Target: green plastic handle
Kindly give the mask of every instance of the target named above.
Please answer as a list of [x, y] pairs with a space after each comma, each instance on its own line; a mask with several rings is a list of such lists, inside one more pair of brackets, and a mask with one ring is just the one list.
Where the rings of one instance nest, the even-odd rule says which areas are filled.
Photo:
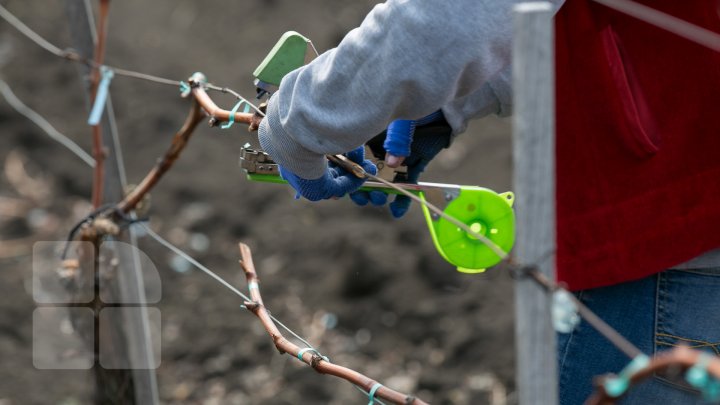
[[[281, 184], [287, 184], [287, 181], [281, 178], [280, 176], [272, 174], [247, 174], [247, 178], [252, 181], [272, 183]], [[377, 187], [362, 186], [358, 189], [361, 191], [378, 191]], [[390, 194], [403, 194], [397, 190], [393, 189], [386, 189], [384, 188], [380, 191]], [[414, 194], [418, 195], [423, 194], [419, 191], [409, 190], [408, 191]]]
[[302, 66], [306, 63], [309, 39], [294, 31], [288, 31], [281, 37], [266, 57], [256, 69], [252, 75], [263, 82], [279, 87], [282, 78], [290, 72]]

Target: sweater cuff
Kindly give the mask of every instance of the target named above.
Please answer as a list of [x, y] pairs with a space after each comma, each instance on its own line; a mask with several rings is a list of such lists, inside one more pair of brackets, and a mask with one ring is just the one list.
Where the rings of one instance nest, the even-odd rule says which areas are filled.
[[277, 97], [273, 97], [269, 100], [265, 118], [261, 123], [258, 129], [258, 137], [263, 150], [268, 153], [273, 160], [302, 179], [313, 180], [322, 177], [327, 169], [327, 162], [323, 155], [309, 150], [304, 147], [285, 131], [281, 123]]

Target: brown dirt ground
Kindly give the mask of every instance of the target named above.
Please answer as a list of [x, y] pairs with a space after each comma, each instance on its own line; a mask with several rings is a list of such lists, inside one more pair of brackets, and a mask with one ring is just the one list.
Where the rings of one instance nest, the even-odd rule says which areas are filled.
[[[310, 340], [335, 362], [357, 369], [397, 389], [408, 390], [436, 404], [489, 404], [488, 384], [507, 391], [512, 404], [514, 366], [511, 280], [501, 268], [476, 276], [460, 275], [435, 252], [418, 206], [398, 222], [383, 209], [357, 207], [347, 200], [312, 203], [294, 200], [288, 187], [250, 183], [243, 178], [237, 164], [240, 145], [257, 142], [239, 126], [225, 132], [202, 125], [178, 163], [152, 194], [151, 225], [225, 278], [243, 286], [235, 244], [241, 240], [253, 247], [267, 305], [272, 313]], [[146, 237], [140, 244], [157, 265], [162, 281], [162, 363], [157, 372], [162, 403], [178, 404], [322, 404], [367, 403], [367, 399], [346, 383], [319, 374], [276, 352], [254, 317], [240, 309], [237, 297], [198, 271], [178, 272], [171, 267], [172, 254]], [[321, 51], [335, 45], [347, 31], [358, 25], [375, 1], [319, 1], [259, 0], [238, 2], [214, 0], [125, 0], [112, 2], [108, 63], [182, 80], [200, 69], [213, 81], [252, 95], [251, 72], [282, 33], [292, 28], [312, 38]], [[71, 224], [86, 213], [91, 181], [90, 169], [0, 99], [0, 163], [13, 151], [25, 157], [30, 176], [42, 176], [52, 194], [43, 201], [34, 201], [0, 173], [0, 198], [11, 198], [59, 223], [43, 237], [29, 214], [16, 217], [0, 211], [0, 240], [28, 238], [15, 252], [0, 258], [0, 303], [0, 404], [68, 404], [89, 403], [93, 384], [89, 372], [35, 370], [32, 359], [31, 245], [36, 239], [63, 239]], [[10, 83], [17, 95], [63, 132], [89, 150], [90, 132], [86, 125], [85, 101], [75, 66], [47, 54], [6, 25], [0, 23], [0, 75]], [[111, 88], [130, 181], [138, 181], [161, 154], [183, 119], [187, 107], [176, 89], [117, 77]], [[452, 149], [443, 152], [424, 175], [425, 181], [479, 184], [500, 191], [509, 189], [511, 162], [508, 122], [493, 118], [477, 121]], [[62, 48], [70, 44], [63, 1], [2, 0], [2, 4]], [[207, 251], [193, 251], [187, 241], [200, 233], [212, 242]], [[337, 317], [334, 326], [324, 321]]]

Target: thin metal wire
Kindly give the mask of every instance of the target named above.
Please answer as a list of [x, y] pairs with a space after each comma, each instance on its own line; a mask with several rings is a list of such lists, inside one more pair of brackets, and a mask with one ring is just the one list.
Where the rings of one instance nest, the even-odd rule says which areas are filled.
[[61, 133], [56, 129], [42, 116], [27, 106], [16, 96], [8, 84], [4, 80], [0, 79], [0, 93], [2, 93], [9, 105], [19, 113], [27, 118], [43, 130], [49, 136], [72, 152], [80, 159], [91, 167], [95, 167], [95, 159], [67, 136]]
[[[139, 72], [116, 67], [105, 65], [114, 71], [116, 75], [128, 77], [170, 86], [176, 87], [180, 86], [181, 81], [172, 79], [165, 78], [158, 76]], [[93, 66], [98, 67], [95, 63], [91, 63]]]
[[97, 44], [97, 29], [95, 24], [94, 13], [91, 2], [91, 0], [84, 0], [84, 4], [88, 21], [88, 24], [90, 29], [90, 33], [93, 43], [93, 44]]
[[627, 356], [632, 359], [643, 353], [643, 352], [598, 316], [581, 301], [571, 292], [562, 287], [542, 273], [538, 269], [533, 266], [525, 266], [515, 269], [525, 274], [548, 294], [552, 294], [557, 291], [562, 290], [567, 292], [570, 298], [576, 306], [578, 314], [599, 333], [609, 341], [613, 345]]
[[[0, 5], [0, 17], [3, 18], [20, 32], [37, 44], [55, 55], [60, 57], [96, 68], [104, 66], [112, 70], [117, 75], [156, 83], [176, 87], [181, 85], [182, 81], [171, 79], [149, 74], [108, 65], [101, 65], [92, 60], [83, 57], [73, 50], [63, 50], [48, 41], [31, 29], [6, 9]], [[258, 107], [237, 92], [227, 87], [223, 87], [211, 84], [207, 84], [206, 88], [217, 91], [230, 94], [238, 99], [243, 101], [264, 118], [265, 114]], [[89, 22], [92, 28], [94, 25], [94, 21], [89, 15]], [[86, 8], [90, 6], [87, 0], [85, 2]], [[88, 12], [91, 13], [91, 7]]]
[[126, 190], [128, 185], [126, 169], [119, 134], [114, 112], [114, 107], [112, 102], [112, 98], [109, 94], [106, 104], [107, 112], [107, 116], [110, 126], [110, 131], [114, 149], [116, 156], [116, 161], [120, 182], [124, 190]]
[[320, 55], [313, 42], [312, 41], [308, 41], [310, 46], [314, 53], [316, 57]]
[[[253, 301], [250, 297], [243, 293], [212, 271], [200, 263], [191, 256], [156, 233], [145, 224], [139, 224], [139, 226], [143, 226], [148, 235], [167, 248], [205, 273], [242, 298], [246, 301], [252, 302]], [[278, 325], [309, 348], [316, 350], [314, 346], [312, 345], [283, 323], [271, 314], [270, 315], [271, 319]]]
[[222, 87], [211, 84], [207, 84], [205, 87], [208, 89], [224, 93], [228, 93], [232, 95], [243, 102], [248, 105], [256, 112], [263, 117], [265, 117], [265, 113], [263, 112], [256, 106], [238, 93], [233, 90], [226, 87]]
[[[0, 16], [7, 22], [21, 33], [41, 47], [51, 53], [57, 56], [94, 67], [99, 69], [100, 65], [93, 61], [83, 57], [73, 50], [63, 50], [53, 44], [31, 29], [0, 4]], [[116, 75], [139, 79], [165, 85], [180, 86], [180, 81], [161, 77], [153, 75], [112, 66], [104, 65], [114, 71]]]
[[[629, 0], [593, 0], [596, 2], [650, 24], [715, 51], [720, 52], [720, 34], [688, 22], [679, 18], [660, 11], [648, 6]], [[710, 7], [710, 3], [708, 3], [708, 12], [714, 12]]]
[[314, 350], [320, 353], [316, 348], [304, 339], [291, 329], [285, 325], [271, 314], [270, 315], [271, 319], [282, 328], [293, 336], [304, 344], [309, 348]]
[[252, 299], [225, 280], [200, 263], [192, 257], [156, 233], [148, 226], [144, 224], [138, 224], [143, 227], [149, 236], [150, 236], [162, 245], [187, 261], [197, 268], [202, 271], [233, 292], [245, 300], [252, 302]]
[[0, 16], [24, 35], [41, 47], [58, 56], [64, 56], [65, 52], [48, 41], [31, 29], [0, 4]]

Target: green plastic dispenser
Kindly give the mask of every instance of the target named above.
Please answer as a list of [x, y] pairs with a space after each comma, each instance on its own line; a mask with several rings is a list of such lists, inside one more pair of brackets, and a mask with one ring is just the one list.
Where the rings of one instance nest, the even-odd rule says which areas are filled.
[[[487, 238], [505, 253], [509, 252], [513, 246], [515, 239], [515, 218], [513, 209], [514, 195], [510, 192], [498, 194], [491, 190], [482, 187], [462, 186], [452, 194], [445, 190], [445, 199], [449, 201], [442, 211], [465, 224], [473, 231]], [[457, 266], [459, 272], [468, 273], [483, 273], [487, 268], [497, 264], [503, 259], [487, 245], [453, 223], [431, 212], [427, 207], [423, 205], [423, 211], [434, 243], [439, 253], [450, 263]], [[420, 193], [420, 197], [424, 199], [428, 197], [426, 193]]]

